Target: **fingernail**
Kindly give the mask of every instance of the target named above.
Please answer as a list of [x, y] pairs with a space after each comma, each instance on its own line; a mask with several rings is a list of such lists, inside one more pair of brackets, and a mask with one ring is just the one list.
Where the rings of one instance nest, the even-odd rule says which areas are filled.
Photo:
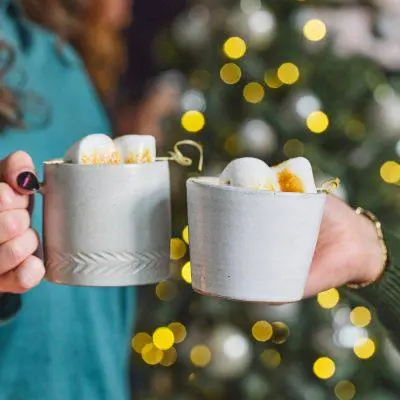
[[39, 182], [37, 178], [34, 173], [27, 171], [19, 174], [17, 178], [17, 183], [20, 188], [31, 191], [35, 191], [39, 190], [40, 186]]

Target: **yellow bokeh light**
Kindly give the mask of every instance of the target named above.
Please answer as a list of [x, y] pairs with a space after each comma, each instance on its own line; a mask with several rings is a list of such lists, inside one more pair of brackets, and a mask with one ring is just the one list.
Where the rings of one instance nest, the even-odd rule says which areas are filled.
[[273, 89], [275, 89], [280, 87], [284, 84], [279, 80], [276, 70], [271, 69], [271, 70], [266, 71], [264, 75], [264, 81], [267, 86]]
[[182, 233], [182, 237], [184, 241], [188, 244], [189, 244], [189, 227], [187, 226], [183, 229]]
[[173, 333], [174, 337], [174, 342], [176, 343], [180, 343], [184, 341], [187, 333], [186, 328], [182, 323], [177, 322], [173, 322], [169, 324], [168, 327]]
[[256, 82], [250, 82], [244, 87], [243, 91], [243, 95], [245, 99], [247, 102], [255, 104], [260, 102], [264, 98], [265, 92], [264, 88], [260, 83]]
[[338, 290], [334, 288], [333, 288], [326, 291], [320, 292], [317, 297], [317, 300], [320, 306], [325, 309], [330, 309], [336, 306], [340, 300], [340, 296]]
[[174, 335], [171, 329], [167, 327], [160, 327], [155, 330], [153, 334], [153, 342], [156, 347], [161, 350], [166, 350], [170, 349], [173, 345], [175, 340]]
[[327, 115], [323, 112], [321, 111], [313, 111], [307, 118], [307, 128], [314, 133], [318, 134], [322, 133], [328, 128], [329, 124], [329, 119]]
[[314, 362], [313, 369], [314, 374], [319, 378], [325, 380], [330, 378], [334, 375], [335, 371], [335, 364], [333, 360], [328, 357], [320, 357]]
[[290, 334], [289, 328], [288, 327], [285, 323], [281, 322], [272, 322], [273, 335], [272, 336], [272, 342], [276, 344], [282, 344], [286, 342]]
[[227, 153], [232, 156], [236, 156], [240, 150], [240, 146], [241, 148], [237, 135], [231, 135], [226, 139], [224, 144], [224, 148]]
[[350, 319], [353, 324], [358, 327], [365, 327], [370, 324], [372, 318], [371, 313], [366, 307], [360, 306], [355, 308], [351, 311], [350, 315]]
[[170, 301], [174, 299], [178, 293], [177, 288], [175, 283], [171, 281], [162, 281], [156, 285], [156, 289], [155, 289], [157, 297], [161, 300], [164, 301]]
[[229, 85], [236, 84], [240, 79], [242, 74], [239, 66], [233, 63], [228, 63], [224, 65], [223, 65], [220, 70], [220, 76], [221, 80], [227, 84], [231, 84]]
[[381, 178], [386, 182], [389, 183], [397, 183], [400, 179], [400, 164], [394, 161], [387, 161], [381, 166], [380, 171]]
[[238, 59], [244, 56], [247, 47], [245, 42], [242, 38], [238, 37], [230, 37], [230, 38], [226, 40], [223, 46], [223, 50], [226, 56], [232, 59]]
[[150, 344], [145, 345], [142, 351], [142, 357], [145, 362], [150, 365], [155, 365], [161, 362], [164, 352], [156, 347], [153, 343], [148, 343]]
[[181, 273], [182, 278], [186, 283], [190, 284], [192, 283], [191, 270], [191, 266], [190, 262], [186, 262], [182, 268]]
[[282, 360], [279, 352], [273, 349], [266, 349], [268, 350], [264, 350], [260, 356], [261, 362], [268, 368], [272, 369], [276, 368], [280, 365]]
[[185, 130], [191, 133], [195, 133], [199, 131], [204, 128], [205, 122], [205, 118], [203, 114], [199, 111], [195, 110], [189, 110], [182, 115], [181, 122], [182, 125]]
[[358, 358], [363, 359], [367, 359], [371, 358], [374, 354], [376, 349], [375, 344], [375, 343], [372, 339], [368, 338], [367, 339], [363, 339], [358, 342], [354, 347], [354, 352]]
[[182, 239], [178, 238], [173, 238], [171, 239], [170, 248], [170, 258], [173, 260], [178, 260], [184, 257], [186, 253], [187, 248], [185, 243]]
[[349, 381], [339, 381], [336, 385], [334, 390], [336, 396], [338, 400], [351, 400], [354, 398], [356, 393], [356, 389], [353, 383]]
[[153, 342], [151, 336], [147, 333], [143, 332], [139, 332], [133, 337], [131, 343], [132, 347], [137, 353], [141, 353], [145, 345], [146, 345]]
[[273, 329], [271, 324], [266, 321], [258, 321], [253, 325], [252, 329], [252, 333], [253, 337], [258, 341], [263, 342], [265, 342], [272, 338], [273, 333]]
[[300, 75], [298, 67], [295, 64], [291, 63], [284, 63], [278, 68], [277, 75], [280, 81], [284, 83], [289, 85], [293, 84], [298, 80]]
[[289, 139], [284, 145], [283, 150], [286, 156], [290, 158], [295, 157], [302, 156], [304, 152], [304, 146], [302, 142], [300, 140], [296, 139]]
[[209, 348], [207, 346], [203, 345], [196, 345], [191, 349], [190, 356], [191, 361], [195, 366], [200, 367], [204, 367], [210, 363], [211, 359], [211, 352]]
[[176, 349], [172, 347], [164, 352], [162, 359], [159, 363], [164, 366], [168, 367], [172, 365], [176, 362], [177, 358], [177, 353]]
[[308, 21], [307, 21], [303, 28], [303, 33], [306, 38], [311, 41], [319, 41], [323, 39], [326, 35], [327, 30], [324, 22], [318, 19], [312, 19]]

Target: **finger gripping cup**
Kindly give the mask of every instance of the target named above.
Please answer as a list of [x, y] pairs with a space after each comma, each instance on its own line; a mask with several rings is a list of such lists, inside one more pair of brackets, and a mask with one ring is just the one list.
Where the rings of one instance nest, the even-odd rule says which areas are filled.
[[297, 301], [303, 297], [305, 285], [315, 249], [323, 213], [326, 195], [322, 193], [315, 194], [272, 192], [261, 190], [241, 188], [218, 184], [218, 178], [190, 178], [187, 183], [192, 281], [193, 288], [200, 293], [245, 301], [258, 301], [274, 303]]

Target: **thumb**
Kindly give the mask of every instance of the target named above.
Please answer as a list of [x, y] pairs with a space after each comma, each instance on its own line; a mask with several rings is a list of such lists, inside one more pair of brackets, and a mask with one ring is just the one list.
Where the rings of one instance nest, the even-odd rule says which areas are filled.
[[32, 159], [26, 152], [19, 151], [12, 154], [3, 160], [0, 165], [0, 180], [6, 183], [14, 189], [14, 191], [23, 195], [30, 194], [40, 189], [39, 182], [37, 178], [34, 165]]

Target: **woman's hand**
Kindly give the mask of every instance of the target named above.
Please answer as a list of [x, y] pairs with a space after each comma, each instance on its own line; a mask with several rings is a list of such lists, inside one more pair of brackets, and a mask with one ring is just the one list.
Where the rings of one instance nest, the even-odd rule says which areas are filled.
[[378, 278], [382, 271], [383, 265], [383, 256], [375, 227], [371, 221], [361, 215], [357, 215], [354, 210], [341, 200], [333, 196], [328, 196], [318, 241], [305, 292], [305, 297], [311, 297], [322, 291], [349, 283], [359, 283], [372, 281]]
[[2, 160], [0, 166], [0, 292], [13, 293], [21, 293], [30, 289], [39, 283], [44, 275], [44, 266], [42, 261], [37, 257], [33, 255], [39, 246], [38, 234], [30, 228], [31, 218], [28, 210], [29, 202], [29, 195], [40, 187], [34, 172], [34, 165], [29, 155], [23, 152], [17, 152]]

